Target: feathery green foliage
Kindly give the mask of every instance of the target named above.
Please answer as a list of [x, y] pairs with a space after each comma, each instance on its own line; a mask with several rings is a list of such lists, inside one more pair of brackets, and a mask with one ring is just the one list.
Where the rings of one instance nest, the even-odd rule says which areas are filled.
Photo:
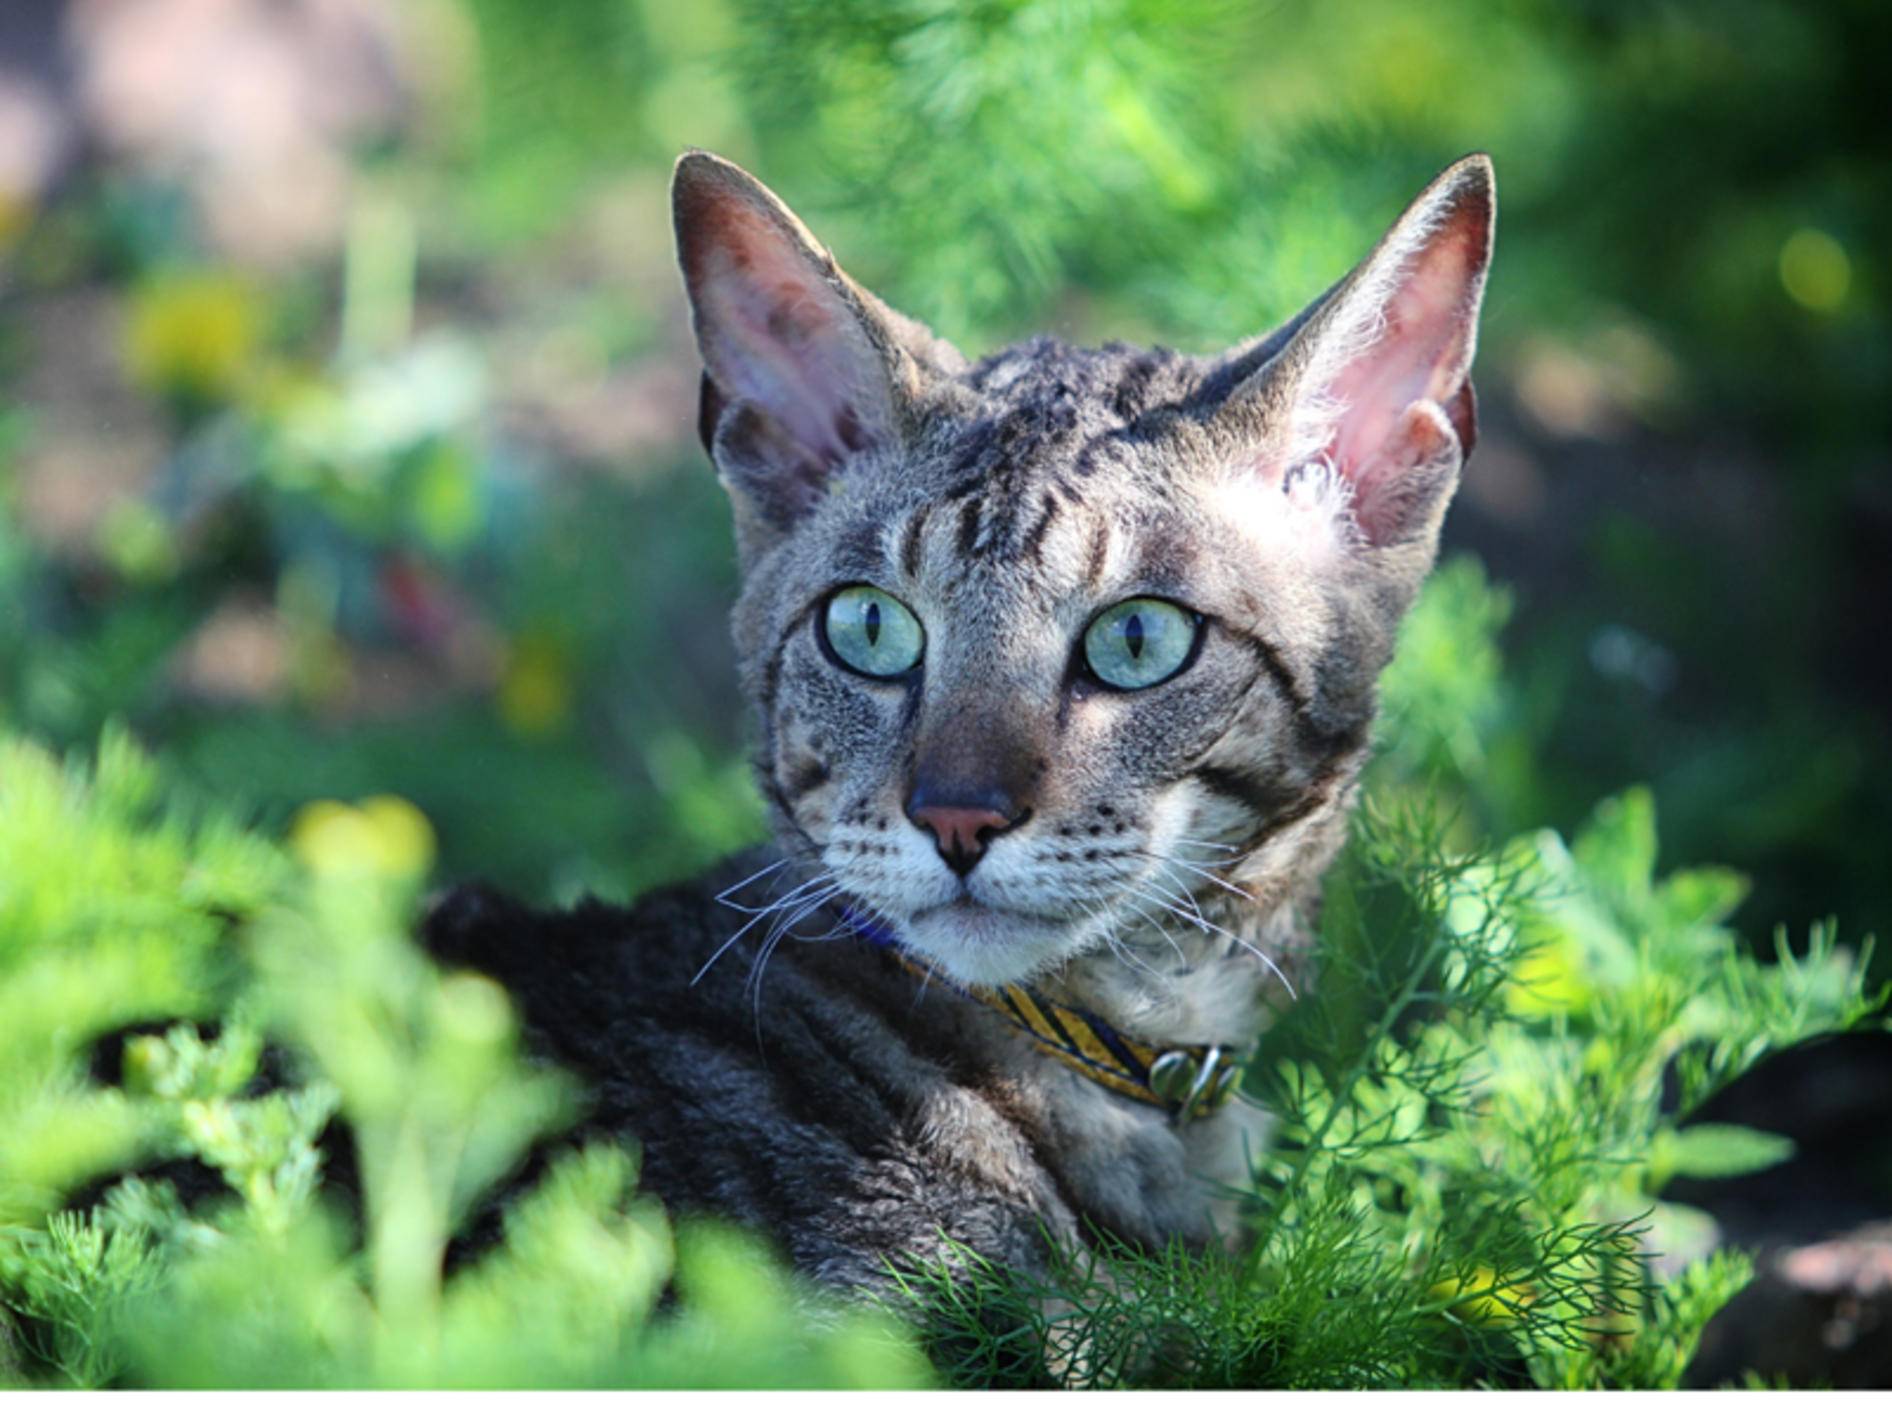
[[[1733, 878], [1711, 869], [1654, 878], [1653, 817], [1644, 793], [1606, 802], [1572, 846], [1545, 832], [1485, 854], [1455, 855], [1433, 817], [1369, 810], [1326, 897], [1321, 980], [1266, 1035], [1247, 1093], [1276, 1116], [1274, 1139], [1240, 1198], [1249, 1243], [1241, 1256], [1144, 1255], [1104, 1242], [1097, 1251], [1071, 1252], [1047, 1279], [1018, 1279], [965, 1253], [945, 1266], [902, 1273], [905, 1293], [925, 1313], [941, 1364], [957, 1381], [1189, 1387], [1676, 1386], [1705, 1322], [1746, 1283], [1750, 1268], [1739, 1252], [1708, 1250], [1701, 1215], [1659, 1199], [1670, 1176], [1728, 1176], [1783, 1160], [1791, 1145], [1748, 1129], [1686, 1123], [1690, 1112], [1719, 1085], [1773, 1050], [1867, 1021], [1886, 998], [1865, 988], [1865, 958], [1837, 950], [1826, 927], [1771, 967], [1757, 964], [1719, 923], [1739, 892]], [[1680, 1104], [1664, 1103], [1664, 1078], [1679, 1076]]]
[[[440, 972], [408, 941], [405, 927], [432, 852], [423, 819], [391, 800], [306, 817], [294, 840], [303, 865], [221, 821], [193, 821], [161, 806], [158, 773], [121, 733], [108, 735], [95, 770], [63, 765], [23, 741], [0, 742], [0, 958], [10, 1025], [0, 1059], [7, 1120], [0, 1148], [0, 1309], [11, 1310], [18, 1355], [5, 1380], [85, 1386], [443, 1386], [916, 1385], [925, 1365], [885, 1319], [819, 1309], [751, 1239], [706, 1227], [673, 1232], [655, 1203], [635, 1196], [635, 1158], [611, 1144], [555, 1153], [545, 1174], [505, 1208], [503, 1233], [449, 1273], [448, 1246], [532, 1145], [576, 1116], [571, 1083], [520, 1058], [510, 1001], [490, 980]], [[186, 1203], [165, 1168], [97, 1187], [108, 1174], [156, 1162], [190, 1162], [222, 1178], [224, 1195]], [[359, 1193], [325, 1185], [327, 1140], [345, 1128], [356, 1159]], [[98, 1048], [107, 1032], [185, 1016], [206, 1024], [178, 1023]], [[657, 1297], [674, 1280], [681, 1310], [657, 1318]], [[97, 1199], [58, 1209], [85, 1182]]]
[[101, 1174], [151, 1154], [163, 1141], [163, 1125], [154, 1107], [92, 1077], [92, 1046], [110, 1032], [154, 1020], [212, 1016], [233, 994], [228, 917], [252, 911], [278, 892], [287, 870], [276, 850], [221, 823], [158, 807], [158, 775], [123, 732], [112, 731], [101, 744], [96, 780], [88, 781], [22, 741], [0, 738], [0, 1075], [0, 1225], [29, 1224], [59, 1206], [66, 1193]]

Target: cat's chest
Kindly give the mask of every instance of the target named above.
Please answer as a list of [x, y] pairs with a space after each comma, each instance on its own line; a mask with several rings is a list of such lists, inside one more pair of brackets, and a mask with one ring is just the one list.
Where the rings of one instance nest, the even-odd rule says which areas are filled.
[[1239, 1100], [1192, 1122], [1177, 1124], [1162, 1110], [1113, 1092], [1038, 1048], [1004, 1020], [942, 987], [919, 993], [885, 968], [871, 977], [848, 975], [829, 958], [824, 969], [860, 1007], [860, 1014], [837, 1020], [843, 1028], [877, 1036], [853, 1053], [881, 1072], [918, 1076], [896, 1121], [901, 1143], [927, 1170], [974, 1179], [1006, 1201], [1029, 1204], [1034, 1222], [1075, 1233], [1090, 1226], [1145, 1245], [1160, 1245], [1176, 1238], [1200, 1244], [1231, 1240], [1235, 1222], [1217, 1197], [1246, 1175], [1249, 1154], [1259, 1150], [1266, 1116]]
[[1215, 1116], [1178, 1129], [1158, 1110], [1115, 1096], [1038, 1051], [996, 1017], [937, 988], [925, 990], [883, 957], [838, 944], [783, 945], [764, 967], [740, 946], [721, 952], [731, 926], [713, 894], [678, 890], [626, 910], [591, 905], [574, 913], [539, 913], [488, 898], [444, 905], [429, 923], [429, 942], [444, 959], [482, 969], [506, 982], [525, 1013], [535, 1050], [581, 1077], [591, 1095], [591, 1128], [635, 1141], [642, 1152], [644, 1186], [680, 1213], [706, 1211], [761, 1231], [804, 1272], [835, 1285], [873, 1286], [904, 1262], [947, 1257], [956, 1243], [1006, 1267], [1042, 1265], [1046, 1241], [1081, 1242], [1090, 1227], [1155, 1246], [1177, 1237], [1204, 1243], [1229, 1226], [1211, 1207], [1214, 1184], [1239, 1176], [1245, 1108], [1233, 1103]]

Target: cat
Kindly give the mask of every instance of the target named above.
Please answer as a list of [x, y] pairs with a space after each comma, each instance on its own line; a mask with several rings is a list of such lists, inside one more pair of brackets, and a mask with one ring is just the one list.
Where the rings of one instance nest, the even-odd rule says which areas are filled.
[[1212, 357], [1035, 339], [974, 362], [852, 281], [780, 199], [731, 162], [693, 150], [678, 162], [672, 191], [679, 256], [703, 364], [698, 430], [731, 500], [742, 585], [732, 622], [774, 844], [636, 905], [540, 913], [478, 888], [450, 893], [424, 928], [437, 956], [493, 974], [513, 991], [537, 1049], [591, 1085], [590, 1129], [637, 1139], [645, 1185], [677, 1212], [711, 1212], [759, 1229], [816, 1281], [859, 1293], [957, 1243], [1009, 1268], [1042, 1268], [1050, 1241], [1209, 1245], [1239, 1238], [1229, 1199], [1265, 1131], [1266, 1115], [1239, 1095], [1240, 1060], [1289, 988], [1309, 984], [1321, 876], [1342, 844], [1395, 631], [1435, 557], [1440, 525], [1476, 435], [1471, 365], [1496, 216], [1490, 159], [1473, 154], [1435, 178], [1360, 265], [1279, 330]]

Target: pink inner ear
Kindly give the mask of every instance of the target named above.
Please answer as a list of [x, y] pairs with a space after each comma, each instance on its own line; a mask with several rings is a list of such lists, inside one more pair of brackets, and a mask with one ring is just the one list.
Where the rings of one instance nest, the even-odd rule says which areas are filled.
[[1438, 466], [1455, 450], [1456, 436], [1445, 413], [1429, 400], [1414, 401], [1390, 429], [1374, 455], [1356, 470], [1354, 515], [1361, 533], [1369, 545], [1383, 546], [1416, 530], [1415, 519], [1428, 508], [1429, 493], [1434, 489]]
[[1431, 237], [1399, 276], [1391, 296], [1379, 308], [1383, 322], [1369, 345], [1349, 359], [1327, 385], [1327, 398], [1341, 410], [1327, 454], [1340, 472], [1353, 480], [1384, 445], [1404, 411], [1417, 400], [1445, 404], [1456, 395], [1465, 378], [1466, 355], [1476, 314], [1475, 300], [1479, 234], [1459, 218]]
[[755, 404], [780, 426], [818, 463], [831, 464], [864, 444], [862, 405], [872, 406], [877, 359], [850, 311], [809, 264], [808, 258], [767, 221], [741, 207], [719, 209], [713, 240], [708, 243], [696, 283], [699, 330], [712, 376], [730, 397]]

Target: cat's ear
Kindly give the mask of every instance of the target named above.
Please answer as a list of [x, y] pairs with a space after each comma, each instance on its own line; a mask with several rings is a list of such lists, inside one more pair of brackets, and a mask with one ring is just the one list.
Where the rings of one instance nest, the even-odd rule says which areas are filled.
[[1430, 549], [1477, 428], [1470, 376], [1480, 306], [1493, 246], [1495, 198], [1490, 158], [1477, 153], [1448, 168], [1419, 195], [1363, 262], [1263, 351], [1267, 359], [1229, 399], [1268, 431], [1256, 456], [1243, 470], [1279, 487], [1307, 468], [1339, 481], [1359, 540], [1376, 550], [1418, 544]]
[[836, 467], [856, 453], [897, 442], [911, 430], [914, 408], [939, 364], [958, 355], [853, 283], [786, 205], [740, 167], [707, 153], [692, 151], [677, 162], [672, 191], [678, 253], [705, 367], [698, 430], [732, 492], [769, 527], [783, 529], [813, 506]]

